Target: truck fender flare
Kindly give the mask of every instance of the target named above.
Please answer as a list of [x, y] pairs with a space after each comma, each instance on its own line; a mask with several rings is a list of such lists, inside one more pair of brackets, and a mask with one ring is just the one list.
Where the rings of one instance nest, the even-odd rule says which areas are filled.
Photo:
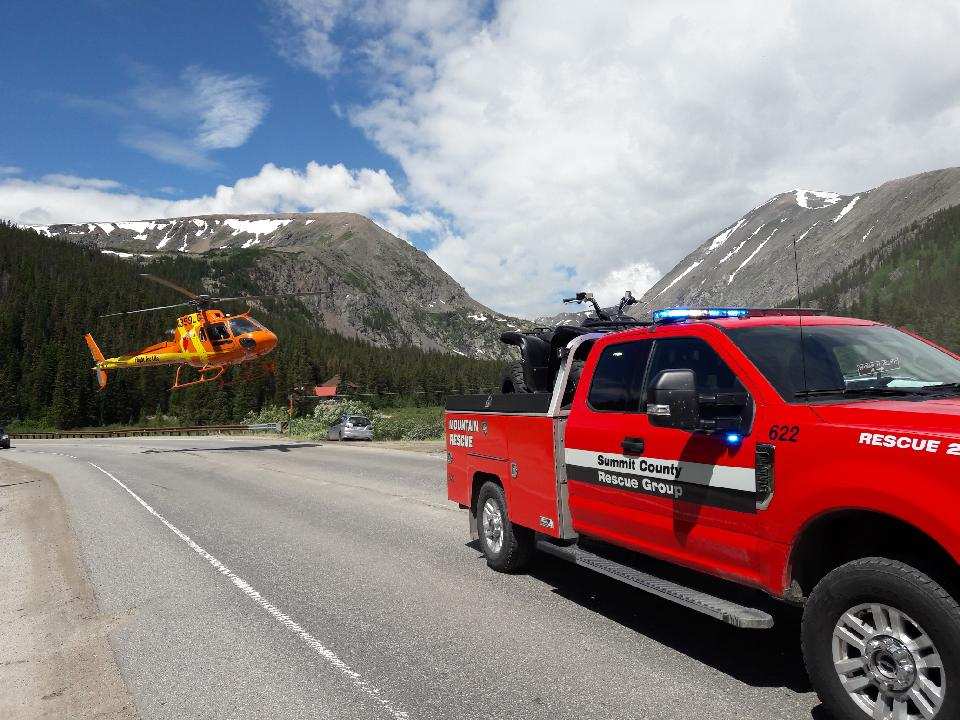
[[[901, 528], [914, 539], [924, 538], [930, 550], [955, 564], [959, 561], [947, 548], [947, 544], [942, 537], [923, 529], [923, 524], [909, 517], [910, 513], [895, 515], [883, 510], [863, 505], [847, 505], [823, 508], [804, 522], [795, 532], [789, 545], [783, 573], [782, 586], [787, 597], [797, 595], [798, 591], [810, 592], [811, 587], [802, 587], [800, 580], [805, 578], [805, 572], [809, 572], [809, 568], [798, 568], [799, 563], [810, 562], [803, 554], [817, 550], [815, 545], [821, 534], [846, 523], [850, 527], [850, 532], [856, 532], [856, 523], [870, 523], [879, 528]], [[827, 557], [842, 557], [845, 552], [857, 546], [853, 545], [840, 548], [832, 547], [833, 552]], [[908, 545], [913, 550], [924, 549]]]

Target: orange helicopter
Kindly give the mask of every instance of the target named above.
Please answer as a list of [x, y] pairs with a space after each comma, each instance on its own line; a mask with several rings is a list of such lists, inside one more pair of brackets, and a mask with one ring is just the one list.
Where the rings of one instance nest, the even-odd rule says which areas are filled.
[[[105, 358], [91, 334], [85, 334], [84, 338], [95, 361], [94, 369], [100, 390], [107, 386], [107, 371], [127, 368], [177, 365], [173, 391], [220, 379], [228, 367], [258, 359], [272, 351], [277, 343], [277, 336], [249, 315], [249, 311], [235, 315], [226, 314], [212, 305], [233, 301], [248, 301], [254, 299], [314, 296], [325, 294], [316, 292], [255, 295], [218, 298], [203, 294], [198, 295], [166, 279], [146, 274], [140, 276], [174, 289], [190, 299], [186, 302], [164, 306], [113, 313], [100, 316], [104, 318], [190, 306], [193, 312], [178, 318], [176, 328], [169, 332], [173, 339], [151, 345], [133, 354]], [[199, 371], [199, 379], [181, 383], [181, 372], [186, 365], [195, 368]]]

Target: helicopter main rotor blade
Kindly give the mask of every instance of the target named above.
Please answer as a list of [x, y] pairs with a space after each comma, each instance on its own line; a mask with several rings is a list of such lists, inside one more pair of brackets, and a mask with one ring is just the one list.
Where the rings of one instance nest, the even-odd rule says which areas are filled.
[[179, 303], [173, 305], [153, 307], [153, 308], [140, 309], [111, 313], [98, 316], [100, 318], [104, 318], [129, 315], [132, 314], [150, 312], [164, 310], [181, 307], [189, 306], [193, 303]]
[[146, 273], [140, 273], [140, 276], [146, 278], [175, 290], [193, 300], [198, 299], [198, 295], [166, 279]]
[[275, 294], [249, 295], [220, 298], [212, 298], [212, 302], [221, 302], [247, 300], [269, 298], [284, 298], [303, 297], [327, 295], [329, 293], [325, 291], [323, 292], [319, 291], [315, 292], [285, 293]]

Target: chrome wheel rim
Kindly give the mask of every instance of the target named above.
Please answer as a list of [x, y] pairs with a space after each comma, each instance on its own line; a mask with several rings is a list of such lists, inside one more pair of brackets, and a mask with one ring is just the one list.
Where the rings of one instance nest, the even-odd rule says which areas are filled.
[[878, 720], [932, 720], [940, 710], [945, 696], [946, 678], [941, 657], [931, 638], [918, 623], [900, 610], [881, 603], [859, 604], [841, 615], [835, 626], [832, 641], [832, 657], [840, 682], [851, 699], [871, 718]]
[[487, 547], [495, 554], [499, 553], [503, 544], [503, 517], [499, 506], [493, 498], [486, 500], [481, 515], [481, 523], [484, 536]]

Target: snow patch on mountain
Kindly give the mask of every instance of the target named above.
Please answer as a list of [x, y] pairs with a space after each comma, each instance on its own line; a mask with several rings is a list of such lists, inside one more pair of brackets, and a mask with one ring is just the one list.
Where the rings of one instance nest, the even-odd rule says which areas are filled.
[[[841, 197], [839, 194], [828, 191], [797, 189], [795, 195], [797, 205], [805, 209], [820, 209], [835, 204], [840, 201]], [[821, 203], [812, 208], [810, 203], [815, 201], [819, 199]]]
[[655, 296], [658, 298], [662, 295], [674, 285], [699, 266], [702, 262], [702, 260], [698, 260], [693, 262], [690, 266], [675, 278]]
[[753, 251], [728, 278], [727, 285], [732, 284], [736, 276], [759, 252], [780, 228], [775, 228], [767, 238], [758, 245]]
[[735, 224], [715, 237], [708, 248], [705, 254], [709, 254], [724, 244], [730, 236], [734, 233], [747, 221], [744, 217]]
[[819, 223], [819, 219], [809, 228], [800, 235], [797, 240], [797, 243], [801, 242]]
[[227, 218], [222, 223], [234, 229], [237, 234], [243, 232], [256, 235], [265, 234], [269, 234], [290, 223], [291, 219], [276, 219], [246, 220]]
[[845, 215], [849, 213], [860, 199], [861, 195], [857, 195], [849, 202], [833, 220], [834, 225], [841, 220]]

